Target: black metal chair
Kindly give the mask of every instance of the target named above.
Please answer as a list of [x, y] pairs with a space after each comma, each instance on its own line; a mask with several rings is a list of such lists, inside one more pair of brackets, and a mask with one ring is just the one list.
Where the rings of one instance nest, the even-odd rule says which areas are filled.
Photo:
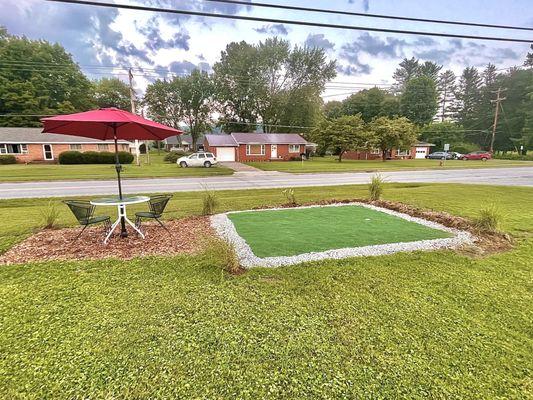
[[150, 197], [149, 205], [150, 211], [144, 212], [137, 212], [135, 224], [138, 229], [140, 229], [141, 223], [143, 218], [148, 219], [155, 219], [159, 224], [162, 227], [170, 234], [170, 232], [160, 219], [169, 201], [172, 197], [172, 195], [158, 195]]
[[76, 218], [78, 222], [83, 228], [80, 233], [76, 236], [74, 240], [78, 239], [88, 226], [93, 225], [100, 223], [104, 224], [105, 233], [107, 233], [111, 227], [110, 218], [109, 216], [94, 216], [95, 206], [91, 204], [87, 201], [79, 200], [66, 200], [62, 202], [64, 202], [70, 209]]

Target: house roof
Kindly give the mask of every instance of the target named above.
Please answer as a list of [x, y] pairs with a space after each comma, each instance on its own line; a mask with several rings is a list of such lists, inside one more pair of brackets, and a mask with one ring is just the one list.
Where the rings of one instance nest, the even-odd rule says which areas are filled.
[[215, 147], [238, 147], [238, 144], [233, 137], [231, 133], [230, 135], [224, 134], [207, 134], [209, 135], [205, 135], [205, 137], [209, 145]]
[[[182, 145], [183, 144], [192, 144], [192, 138], [190, 134], [182, 134], [183, 135], [180, 135]], [[176, 136], [172, 136], [167, 138], [163, 141], [168, 145], [177, 145], [179, 144], [178, 139]], [[197, 143], [202, 143], [204, 139], [204, 135], [200, 135], [198, 138]]]
[[416, 142], [416, 143], [412, 145], [415, 147], [432, 147], [436, 145], [431, 143], [425, 142]]
[[[112, 143], [112, 140], [104, 141], [97, 139], [68, 135], [48, 133], [42, 133], [42, 128], [32, 127], [0, 127], [0, 143], [23, 144], [40, 144], [44, 143], [49, 144], [62, 144], [66, 143], [77, 144], [100, 143], [104, 142], [108, 143]], [[124, 144], [129, 144], [130, 142], [123, 140], [118, 140], [119, 143]]]
[[231, 135], [235, 140], [239, 144], [302, 144], [304, 145], [308, 143], [304, 138], [297, 134], [289, 133], [274, 133], [270, 134], [264, 133], [232, 133]]

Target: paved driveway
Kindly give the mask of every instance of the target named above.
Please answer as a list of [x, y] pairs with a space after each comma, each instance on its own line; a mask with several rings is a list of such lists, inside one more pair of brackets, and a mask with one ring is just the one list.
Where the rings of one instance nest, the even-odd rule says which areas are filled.
[[[145, 193], [191, 191], [203, 190], [206, 186], [215, 190], [238, 190], [246, 189], [344, 185], [368, 183], [373, 173], [332, 173], [298, 174], [275, 173], [259, 174], [243, 172], [238, 172], [231, 176], [225, 176], [198, 178], [173, 178], [131, 179], [123, 181], [123, 193]], [[519, 167], [515, 168], [469, 169], [452, 170], [398, 171], [382, 173], [388, 182], [427, 182], [479, 184], [519, 186], [528, 186], [533, 187], [533, 167]], [[65, 197], [115, 194], [117, 189], [116, 181], [100, 181], [64, 181], [5, 183], [0, 183], [0, 198]]]

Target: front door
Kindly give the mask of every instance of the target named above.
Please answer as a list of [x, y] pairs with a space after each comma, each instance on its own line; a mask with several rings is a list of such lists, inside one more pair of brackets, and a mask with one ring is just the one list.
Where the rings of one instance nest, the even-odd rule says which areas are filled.
[[44, 144], [43, 147], [43, 152], [44, 160], [53, 160], [54, 158], [52, 147], [52, 145], [48, 144]]
[[271, 158], [274, 159], [278, 157], [277, 152], [277, 145], [271, 145]]

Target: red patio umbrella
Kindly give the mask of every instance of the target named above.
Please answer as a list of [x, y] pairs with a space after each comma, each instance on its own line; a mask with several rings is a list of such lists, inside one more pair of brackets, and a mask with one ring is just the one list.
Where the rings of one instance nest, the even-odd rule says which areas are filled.
[[122, 199], [122, 194], [121, 179], [120, 175], [122, 168], [119, 161], [117, 140], [162, 140], [171, 136], [182, 134], [182, 131], [146, 119], [126, 111], [115, 108], [103, 108], [97, 110], [51, 117], [41, 119], [44, 127], [43, 133], [49, 133], [73, 135], [103, 140], [114, 140], [115, 154], [115, 158], [116, 162], [115, 167], [117, 174], [119, 198]]

